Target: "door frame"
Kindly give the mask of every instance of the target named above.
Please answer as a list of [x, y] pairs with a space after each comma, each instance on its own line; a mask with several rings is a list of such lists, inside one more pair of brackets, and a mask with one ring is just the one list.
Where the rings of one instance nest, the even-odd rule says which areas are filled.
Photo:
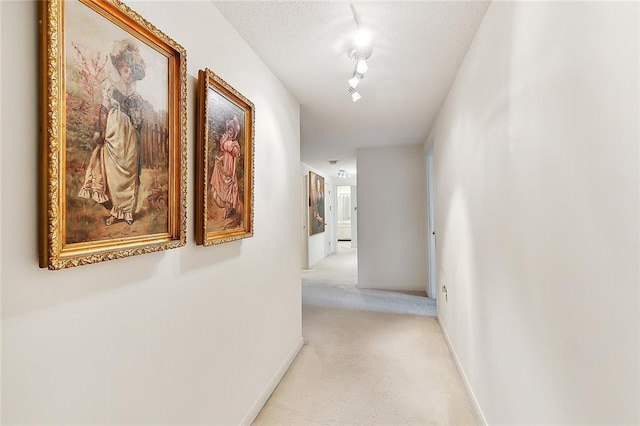
[[427, 185], [428, 219], [428, 254], [429, 276], [429, 282], [427, 294], [430, 298], [436, 299], [436, 241], [435, 218], [435, 179], [434, 166], [433, 143], [428, 148], [426, 159], [427, 165]]
[[308, 256], [309, 249], [308, 245], [309, 245], [308, 225], [309, 221], [308, 215], [309, 211], [308, 184], [308, 177], [306, 174], [301, 176], [301, 216], [302, 220], [301, 235], [301, 269], [305, 270], [309, 268], [309, 254]]

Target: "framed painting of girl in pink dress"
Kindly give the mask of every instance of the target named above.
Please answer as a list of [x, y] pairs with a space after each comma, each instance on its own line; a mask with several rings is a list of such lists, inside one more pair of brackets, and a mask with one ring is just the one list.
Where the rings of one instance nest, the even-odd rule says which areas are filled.
[[255, 105], [209, 69], [199, 71], [198, 88], [198, 124], [196, 218], [196, 243], [205, 246], [228, 242], [253, 236], [253, 182], [254, 120]]
[[119, 0], [50, 0], [42, 3], [42, 76], [43, 80], [41, 174], [41, 227], [40, 267], [59, 269], [184, 246], [186, 238], [186, 51]]

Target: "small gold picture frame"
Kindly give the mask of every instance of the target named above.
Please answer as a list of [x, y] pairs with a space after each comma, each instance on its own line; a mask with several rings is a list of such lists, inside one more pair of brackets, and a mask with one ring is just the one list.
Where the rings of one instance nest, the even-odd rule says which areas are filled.
[[255, 126], [255, 105], [209, 69], [199, 70], [198, 87], [198, 108], [196, 218], [196, 243], [207, 246], [253, 237], [254, 132]]
[[42, 37], [42, 113], [40, 247], [40, 266], [54, 270], [180, 247], [186, 243], [186, 53], [184, 49], [119, 0], [49, 0], [42, 3], [41, 25]]
[[310, 236], [320, 233], [325, 232], [325, 185], [323, 177], [311, 171], [309, 173], [309, 228]]

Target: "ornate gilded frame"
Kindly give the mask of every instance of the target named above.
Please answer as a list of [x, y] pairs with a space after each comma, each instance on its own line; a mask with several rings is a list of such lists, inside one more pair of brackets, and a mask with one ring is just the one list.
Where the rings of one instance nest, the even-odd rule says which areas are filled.
[[325, 213], [324, 209], [325, 191], [325, 186], [324, 177], [323, 177], [311, 171], [309, 173], [309, 236], [325, 232]]
[[[49, 0], [41, 3], [41, 107], [40, 198], [40, 244], [39, 251], [40, 267], [56, 270], [180, 247], [186, 244], [186, 179], [187, 173], [186, 130], [186, 50], [122, 2], [118, 0], [75, 0], [108, 21], [107, 25], [114, 25], [123, 30], [144, 48], [148, 47], [167, 58], [166, 67], [168, 75], [166, 125], [163, 142], [165, 148], [162, 188], [158, 189], [165, 197], [157, 202], [161, 206], [166, 223], [166, 232], [157, 232], [141, 235], [125, 230], [127, 225], [132, 229], [133, 220], [121, 225], [122, 233], [131, 232], [132, 236], [128, 235], [69, 243], [66, 235], [67, 195], [65, 185], [69, 167], [66, 162], [67, 148], [67, 83], [66, 69], [68, 62], [65, 39], [67, 27], [71, 23], [65, 21], [65, 9], [70, 1], [64, 0]], [[138, 165], [138, 176], [143, 174]]]
[[[196, 213], [196, 243], [205, 246], [220, 244], [254, 236], [254, 161], [255, 107], [253, 103], [209, 69], [199, 70], [198, 87], [198, 95]], [[234, 164], [235, 172], [225, 175], [230, 184], [224, 190], [217, 189], [213, 182], [225, 173], [223, 163], [225, 162], [224, 155]], [[233, 116], [238, 118], [237, 124], [239, 129], [235, 137], [224, 137], [225, 131], [234, 132]], [[230, 201], [233, 197], [223, 195], [233, 192], [230, 188], [234, 181], [237, 185], [237, 197]], [[224, 139], [226, 147], [236, 143], [235, 151], [229, 147], [228, 154], [223, 153], [220, 144]], [[237, 158], [229, 153], [238, 151]]]

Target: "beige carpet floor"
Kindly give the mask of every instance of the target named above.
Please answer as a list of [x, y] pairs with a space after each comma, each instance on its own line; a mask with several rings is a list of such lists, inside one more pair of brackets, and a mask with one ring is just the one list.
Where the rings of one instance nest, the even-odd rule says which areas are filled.
[[451, 425], [478, 424], [435, 317], [435, 302], [419, 295], [356, 289], [356, 249], [341, 249], [338, 254], [328, 257], [303, 274], [303, 334], [305, 343], [300, 353], [256, 419], [254, 425]]

